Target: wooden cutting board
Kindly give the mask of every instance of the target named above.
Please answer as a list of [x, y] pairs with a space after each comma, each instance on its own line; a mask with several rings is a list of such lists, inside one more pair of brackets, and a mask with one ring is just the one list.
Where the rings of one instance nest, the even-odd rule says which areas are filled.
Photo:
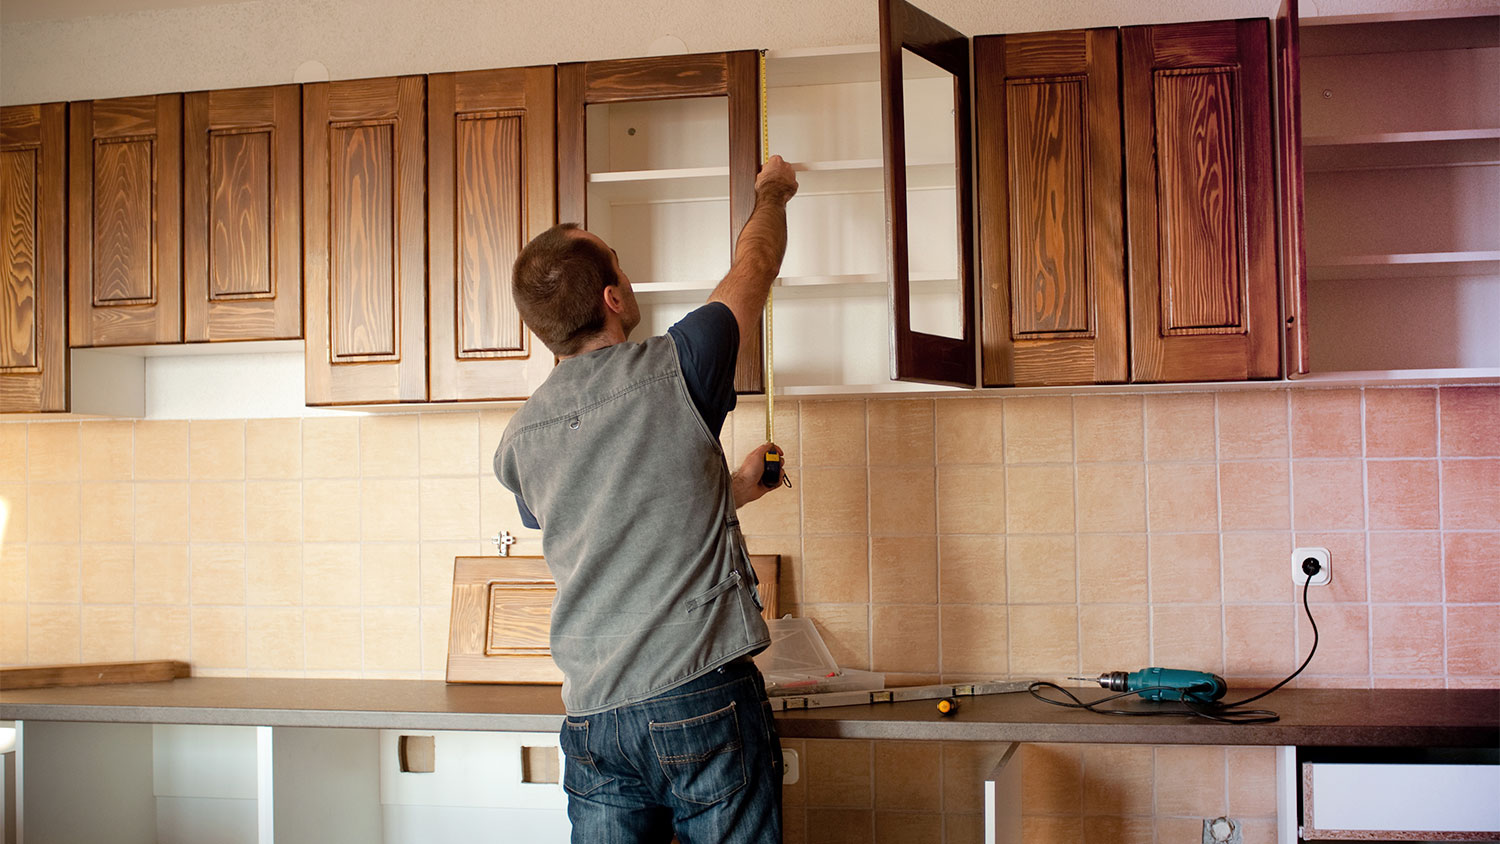
[[[522, 556], [498, 557], [456, 557], [446, 679], [451, 683], [562, 683], [562, 675], [550, 656], [550, 612], [557, 589], [543, 558]], [[780, 555], [750, 555], [752, 565], [760, 581], [758, 591], [765, 608], [762, 616], [768, 619], [777, 618], [777, 589]]]

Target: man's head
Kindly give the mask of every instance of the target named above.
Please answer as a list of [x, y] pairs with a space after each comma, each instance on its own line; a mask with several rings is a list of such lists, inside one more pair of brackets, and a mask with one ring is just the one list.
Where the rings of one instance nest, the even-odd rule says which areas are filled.
[[616, 254], [600, 238], [570, 222], [554, 226], [528, 243], [516, 260], [513, 270], [513, 293], [521, 317], [554, 354], [562, 358], [576, 354], [593, 339], [608, 333], [617, 342], [624, 340], [638, 324], [641, 317], [628, 277], [621, 271]]

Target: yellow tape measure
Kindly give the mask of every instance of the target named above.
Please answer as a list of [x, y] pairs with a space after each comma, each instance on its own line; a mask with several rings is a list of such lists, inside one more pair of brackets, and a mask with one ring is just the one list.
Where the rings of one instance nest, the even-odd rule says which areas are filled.
[[[765, 310], [765, 346], [764, 350], [766, 407], [766, 438], [768, 442], [774, 442], [774, 374], [773, 351], [773, 286], [768, 291]], [[762, 135], [761, 157], [763, 166], [769, 159], [769, 132], [767, 107], [766, 53], [763, 49], [759, 53], [760, 112]]]

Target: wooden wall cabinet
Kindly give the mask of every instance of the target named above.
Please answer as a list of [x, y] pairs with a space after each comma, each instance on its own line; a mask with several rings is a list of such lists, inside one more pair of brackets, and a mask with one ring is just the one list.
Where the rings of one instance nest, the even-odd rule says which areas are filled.
[[168, 94], [71, 103], [70, 108], [69, 268], [70, 346], [87, 347], [173, 343], [182, 341], [181, 226], [182, 196], [182, 94]]
[[0, 108], [0, 269], [4, 274], [0, 279], [0, 413], [69, 410], [65, 254], [65, 222], [67, 155], [66, 106], [61, 103]]

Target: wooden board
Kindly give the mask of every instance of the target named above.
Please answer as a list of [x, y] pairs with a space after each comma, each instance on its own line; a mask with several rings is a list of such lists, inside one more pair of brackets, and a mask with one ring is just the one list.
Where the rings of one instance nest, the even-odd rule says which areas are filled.
[[190, 676], [190, 665], [185, 662], [168, 660], [36, 666], [17, 668], [0, 669], [0, 689], [9, 691], [34, 688], [87, 686], [95, 685], [155, 682], [167, 681]]
[[[451, 683], [562, 683], [562, 675], [550, 655], [550, 614], [557, 588], [542, 557], [513, 556], [509, 557], [456, 557], [446, 679]], [[764, 605], [763, 617], [776, 618], [778, 610], [777, 591], [780, 556], [776, 555], [751, 555], [751, 563], [760, 581], [758, 591]]]

